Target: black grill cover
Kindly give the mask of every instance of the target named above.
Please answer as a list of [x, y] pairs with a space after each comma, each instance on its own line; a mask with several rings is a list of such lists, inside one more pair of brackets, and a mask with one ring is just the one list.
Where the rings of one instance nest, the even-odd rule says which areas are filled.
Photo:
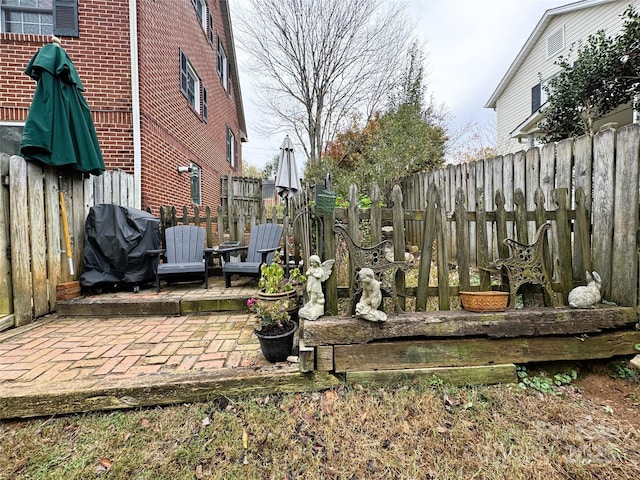
[[134, 208], [107, 204], [102, 204], [91, 207], [85, 225], [85, 241], [83, 253], [84, 266], [80, 279], [81, 285], [87, 287], [108, 283], [113, 285], [126, 284], [136, 285], [155, 278], [153, 266], [154, 257], [144, 254], [147, 250], [158, 249], [160, 244], [159, 219], [148, 213]]

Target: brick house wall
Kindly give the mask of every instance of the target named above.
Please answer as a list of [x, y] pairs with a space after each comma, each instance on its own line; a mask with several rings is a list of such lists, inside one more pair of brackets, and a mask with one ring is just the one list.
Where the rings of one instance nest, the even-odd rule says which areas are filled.
[[[133, 143], [131, 111], [130, 55], [128, 25], [128, 0], [81, 1], [78, 6], [80, 38], [62, 37], [62, 45], [75, 65], [85, 89], [84, 96], [91, 110], [106, 167], [110, 169], [121, 168], [133, 174], [133, 163], [131, 149]], [[31, 35], [0, 33], [0, 58], [3, 73], [0, 78], [0, 121], [26, 121], [36, 83], [23, 73], [26, 65], [41, 46], [49, 42], [51, 38], [43, 35]]]
[[[169, 2], [137, 0], [141, 146], [141, 207], [151, 206], [155, 214], [160, 205], [191, 205], [190, 174], [178, 174], [177, 167], [196, 163], [201, 169], [202, 206], [216, 207], [220, 202], [220, 176], [232, 171], [235, 176], [241, 174], [241, 142], [245, 136], [241, 99], [236, 97], [236, 83], [230, 82], [229, 94], [223, 87], [216, 69], [217, 45], [209, 43], [209, 21], [204, 29], [190, 0], [173, 0]], [[79, 38], [61, 37], [62, 45], [74, 63], [85, 88], [84, 95], [91, 111], [107, 170], [118, 168], [134, 174], [132, 85], [128, 0], [83, 0], [78, 3]], [[0, 77], [0, 122], [25, 122], [36, 83], [23, 73], [26, 65], [39, 48], [50, 41], [49, 36], [0, 33], [0, 63], [3, 73]], [[200, 112], [194, 112], [180, 89], [180, 48], [185, 52], [208, 93], [208, 122], [204, 121]], [[234, 53], [230, 48], [227, 4], [226, 0], [208, 0], [207, 10], [213, 20], [213, 30], [222, 40], [229, 60], [231, 76], [237, 71], [233, 65]], [[227, 161], [227, 125], [235, 135], [238, 154], [237, 169]]]
[[[234, 132], [240, 161], [240, 146], [241, 130], [233, 86], [225, 90], [217, 70], [217, 44], [215, 40], [219, 34], [229, 56], [229, 50], [223, 20], [223, 12], [219, 1], [208, 1], [208, 10], [213, 20], [213, 27], [208, 23], [203, 27], [190, 0], [178, 0], [171, 2], [155, 2], [151, 0], [141, 0], [138, 16], [139, 23], [140, 89], [141, 104], [143, 205], [175, 204], [190, 205], [190, 179], [188, 174], [177, 174], [177, 167], [196, 163], [202, 170], [202, 205], [217, 206], [220, 202], [220, 176], [231, 172], [235, 175], [242, 173], [227, 161], [226, 138], [228, 126]], [[184, 52], [207, 91], [208, 103], [208, 117], [206, 122], [201, 113], [194, 110], [180, 91], [180, 48]], [[210, 28], [213, 32], [214, 44], [209, 41]]]

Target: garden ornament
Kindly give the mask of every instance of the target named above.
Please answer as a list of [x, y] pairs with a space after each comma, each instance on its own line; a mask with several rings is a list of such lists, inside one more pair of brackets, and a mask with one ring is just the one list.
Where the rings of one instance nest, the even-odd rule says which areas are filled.
[[331, 274], [332, 268], [335, 260], [331, 259], [321, 263], [319, 256], [312, 254], [309, 258], [309, 267], [306, 273], [307, 279], [306, 290], [308, 297], [307, 303], [299, 310], [299, 316], [309, 320], [315, 320], [324, 314], [324, 308], [325, 300], [322, 288], [322, 283], [328, 279]]
[[360, 282], [362, 290], [362, 295], [355, 308], [355, 317], [374, 322], [381, 322], [386, 321], [387, 316], [383, 311], [377, 310], [382, 301], [381, 283], [375, 277], [373, 270], [369, 268], [362, 268], [357, 275]]
[[591, 308], [601, 300], [601, 286], [602, 280], [598, 273], [594, 270], [591, 275], [587, 270], [586, 275], [587, 286], [579, 286], [570, 291], [568, 298], [569, 305], [574, 308]]

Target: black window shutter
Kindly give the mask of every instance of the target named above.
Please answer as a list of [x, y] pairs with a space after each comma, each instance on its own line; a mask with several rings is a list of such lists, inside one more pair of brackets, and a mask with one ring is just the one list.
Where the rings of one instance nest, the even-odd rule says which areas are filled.
[[180, 48], [180, 88], [182, 93], [187, 96], [188, 87], [187, 68], [187, 61], [186, 56]]
[[209, 42], [212, 47], [214, 46], [214, 28], [213, 17], [211, 13], [209, 11], [208, 18], [208, 28], [209, 26], [208, 34]]
[[238, 155], [237, 141], [234, 136], [233, 140], [234, 146], [234, 165], [237, 170], [239, 168]]
[[53, 0], [53, 33], [58, 36], [79, 37], [78, 14], [78, 4], [77, 0]]
[[203, 85], [202, 90], [202, 115], [205, 122], [209, 121], [208, 120], [208, 104], [207, 91], [205, 87]]
[[541, 84], [538, 84], [533, 87], [532, 86], [531, 95], [531, 112], [532, 114], [536, 112], [540, 108], [541, 104]]

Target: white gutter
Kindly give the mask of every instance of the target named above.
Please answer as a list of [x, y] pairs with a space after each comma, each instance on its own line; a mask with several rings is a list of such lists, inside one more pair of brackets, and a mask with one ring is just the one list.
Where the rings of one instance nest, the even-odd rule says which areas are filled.
[[134, 207], [140, 209], [141, 205], [141, 139], [140, 116], [139, 78], [138, 65], [138, 48], [137, 25], [137, 0], [129, 0], [129, 18], [130, 40], [131, 64], [131, 82], [132, 104], [133, 142], [134, 166]]

